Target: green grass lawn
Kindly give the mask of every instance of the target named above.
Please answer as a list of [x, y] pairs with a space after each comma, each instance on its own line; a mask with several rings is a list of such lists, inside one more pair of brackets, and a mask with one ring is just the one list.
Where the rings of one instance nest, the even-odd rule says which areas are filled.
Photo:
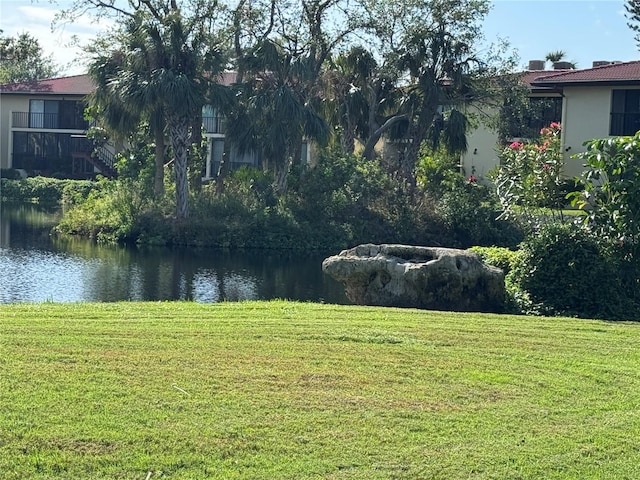
[[276, 301], [206, 305], [190, 303], [49, 304], [0, 306], [0, 479], [9, 479], [526, 479], [640, 479], [640, 324], [556, 318], [539, 318], [311, 304]]

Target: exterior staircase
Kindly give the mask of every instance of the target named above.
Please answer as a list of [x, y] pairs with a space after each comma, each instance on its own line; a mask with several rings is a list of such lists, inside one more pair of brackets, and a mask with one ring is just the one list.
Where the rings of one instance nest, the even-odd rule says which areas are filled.
[[97, 148], [85, 137], [77, 137], [73, 138], [72, 151], [71, 155], [74, 162], [78, 160], [85, 160], [89, 162], [100, 171], [100, 173], [106, 177], [113, 178], [117, 176], [117, 172], [115, 168], [115, 155], [108, 149], [104, 145]]

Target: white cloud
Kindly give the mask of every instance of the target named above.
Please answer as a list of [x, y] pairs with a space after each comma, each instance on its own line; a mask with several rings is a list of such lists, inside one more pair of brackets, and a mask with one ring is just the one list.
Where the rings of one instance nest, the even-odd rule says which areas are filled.
[[61, 74], [77, 74], [86, 72], [86, 66], [82, 60], [83, 53], [80, 47], [94, 40], [97, 35], [111, 24], [102, 20], [99, 24], [87, 15], [80, 17], [71, 23], [61, 23], [52, 30], [52, 24], [59, 7], [51, 4], [32, 4], [27, 0], [3, 0], [0, 15], [0, 27], [4, 35], [13, 36], [26, 32], [37, 38], [45, 54], [53, 56], [54, 61], [61, 67]]

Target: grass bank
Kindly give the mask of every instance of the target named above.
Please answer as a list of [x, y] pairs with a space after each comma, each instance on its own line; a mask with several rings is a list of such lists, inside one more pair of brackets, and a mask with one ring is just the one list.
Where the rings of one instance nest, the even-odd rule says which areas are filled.
[[0, 306], [0, 471], [3, 479], [415, 479], [536, 479], [571, 478], [627, 479], [640, 478], [640, 324], [565, 319], [426, 312], [410, 310], [307, 304], [278, 301], [205, 305], [189, 303], [55, 304]]

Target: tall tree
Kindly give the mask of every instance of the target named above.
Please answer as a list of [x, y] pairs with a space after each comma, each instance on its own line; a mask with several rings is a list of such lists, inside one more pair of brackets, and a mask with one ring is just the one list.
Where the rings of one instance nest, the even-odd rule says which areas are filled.
[[315, 74], [313, 62], [307, 56], [293, 56], [271, 41], [266, 40], [257, 46], [252, 55], [245, 57], [245, 81], [239, 88], [237, 95], [241, 107], [235, 116], [230, 119], [227, 135], [230, 141], [237, 145], [240, 151], [254, 150], [262, 154], [264, 167], [274, 172], [275, 179], [274, 188], [277, 193], [283, 193], [287, 187], [287, 177], [290, 168], [300, 154], [300, 148], [304, 138], [317, 141], [322, 144], [327, 142], [330, 130], [318, 111], [317, 105], [319, 98], [310, 96], [306, 89], [310, 80]]
[[250, 144], [263, 154], [263, 164], [276, 173], [275, 189], [281, 192], [286, 188], [286, 178], [290, 165], [296, 162], [304, 138], [326, 140], [328, 129], [320, 114], [320, 104], [322, 97], [322, 73], [331, 54], [357, 29], [362, 15], [356, 15], [357, 2], [346, 0], [303, 0], [295, 1], [261, 0], [254, 2], [240, 0], [233, 12], [234, 38], [236, 65], [240, 87], [238, 98], [241, 102], [241, 109], [236, 111], [228, 124], [227, 138], [242, 151]]
[[130, 2], [123, 6], [110, 0], [78, 0], [72, 9], [65, 14], [69, 19], [90, 7], [99, 15], [114, 15], [122, 20], [113, 38], [119, 41], [108, 54], [96, 57], [91, 71], [98, 74], [98, 91], [95, 97], [106, 105], [110, 102], [132, 114], [147, 112], [149, 121], [161, 117], [154, 129], [158, 135], [165, 123], [173, 154], [173, 166], [176, 184], [176, 219], [185, 219], [189, 213], [189, 186], [187, 177], [190, 149], [200, 136], [192, 131], [202, 125], [194, 125], [193, 118], [201, 118], [201, 111], [211, 91], [222, 91], [211, 87], [224, 66], [224, 61], [215, 32], [216, 20], [224, 9], [217, 1], [192, 0], [179, 3], [175, 0], [145, 0]]
[[463, 106], [485, 95], [486, 91], [478, 87], [481, 79], [490, 77], [496, 73], [477, 53], [477, 42], [482, 38], [480, 21], [489, 12], [489, 2], [485, 0], [399, 0], [393, 3], [376, 0], [362, 0], [366, 3], [371, 29], [372, 44], [377, 44], [380, 55], [387, 66], [395, 68], [398, 72], [397, 90], [402, 99], [378, 129], [371, 132], [364, 151], [371, 152], [372, 147], [386, 133], [394, 132], [403, 145], [397, 172], [411, 185], [415, 184], [414, 168], [421, 145], [426, 140], [448, 140], [450, 149], [456, 151], [464, 150], [466, 145], [464, 131], [466, 123]]
[[397, 71], [382, 68], [375, 59], [373, 53], [360, 46], [356, 46], [336, 57], [324, 75], [327, 86], [328, 114], [331, 119], [344, 151], [352, 154], [357, 139], [364, 147], [363, 157], [373, 159], [375, 142], [366, 142], [387, 118], [383, 117], [396, 97]]
[[625, 5], [626, 14], [625, 15], [628, 21], [627, 24], [635, 33], [635, 39], [638, 47], [640, 50], [640, 0], [626, 0]]
[[[88, 72], [98, 87], [89, 97], [89, 110], [99, 125], [107, 129], [110, 139], [125, 142], [143, 126], [147, 131], [155, 149], [154, 192], [157, 199], [164, 194], [164, 171], [166, 152], [166, 124], [162, 103], [159, 99], [159, 91], [154, 96], [150, 90], [145, 97], [139, 96], [134, 88], [125, 90], [121, 88], [125, 79], [123, 72], [136, 72], [136, 76], [125, 77], [129, 81], [138, 80], [142, 77], [148, 77], [158, 64], [157, 52], [152, 43], [147, 42], [143, 31], [139, 28], [134, 20], [124, 22], [121, 34], [110, 38], [109, 43], [105, 45], [97, 44], [92, 47], [93, 59]], [[138, 84], [139, 89], [150, 87], [149, 78], [145, 81]], [[112, 50], [114, 41], [117, 37], [119, 50]]]
[[38, 40], [30, 34], [26, 32], [22, 33], [15, 37], [2, 35], [2, 30], [0, 30], [0, 84], [13, 83], [31, 81], [53, 77], [58, 74], [58, 67], [54, 62], [51, 56], [45, 56]]

